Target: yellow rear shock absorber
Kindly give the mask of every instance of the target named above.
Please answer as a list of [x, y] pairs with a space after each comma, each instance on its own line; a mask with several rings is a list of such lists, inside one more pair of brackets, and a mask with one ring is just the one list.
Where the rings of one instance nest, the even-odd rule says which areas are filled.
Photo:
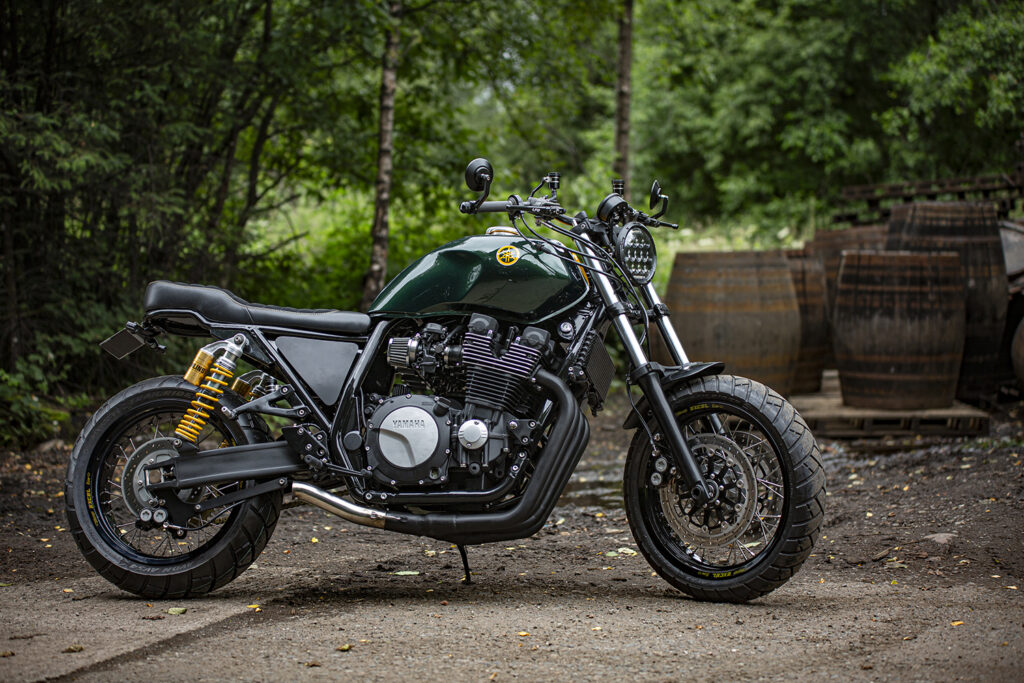
[[[229, 342], [216, 342], [200, 350], [185, 376], [186, 380], [198, 386], [190, 407], [180, 421], [175, 431], [178, 436], [195, 444], [207, 422], [216, 408], [224, 391], [228, 387], [236, 369], [236, 359], [241, 355], [244, 338], [237, 336]], [[223, 351], [221, 357], [215, 361], [215, 356], [218, 351]]]

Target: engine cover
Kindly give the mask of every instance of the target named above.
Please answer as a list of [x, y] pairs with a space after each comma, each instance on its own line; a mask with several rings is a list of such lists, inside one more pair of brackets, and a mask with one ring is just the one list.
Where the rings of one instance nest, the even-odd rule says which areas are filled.
[[447, 408], [431, 397], [423, 396], [400, 396], [387, 399], [375, 410], [369, 422], [367, 441], [367, 463], [372, 469], [374, 478], [382, 483], [394, 486], [418, 486], [441, 485], [447, 482], [452, 428]]

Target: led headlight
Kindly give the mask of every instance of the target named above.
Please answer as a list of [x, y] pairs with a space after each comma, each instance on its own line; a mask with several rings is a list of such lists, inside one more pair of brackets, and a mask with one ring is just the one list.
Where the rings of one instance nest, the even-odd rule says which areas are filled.
[[642, 286], [650, 282], [655, 272], [657, 265], [657, 257], [655, 243], [649, 231], [642, 225], [636, 222], [625, 225], [618, 233], [615, 242], [618, 262], [635, 285]]

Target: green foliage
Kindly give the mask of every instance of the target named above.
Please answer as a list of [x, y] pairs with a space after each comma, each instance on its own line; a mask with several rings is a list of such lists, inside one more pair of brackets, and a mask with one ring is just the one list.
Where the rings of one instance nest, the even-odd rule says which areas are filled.
[[911, 176], [963, 175], [980, 169], [1006, 170], [1013, 162], [1011, 142], [1024, 130], [1024, 3], [1013, 2], [976, 2], [960, 8], [941, 19], [936, 33], [892, 66], [887, 78], [898, 95], [898, 103], [880, 116], [886, 132], [904, 144], [893, 146], [895, 173]]
[[[383, 0], [193, 0], [78, 2], [10, 1], [0, 8], [0, 226], [3, 232], [0, 322], [0, 440], [22, 443], [51, 433], [49, 407], [105, 393], [149, 372], [181, 372], [195, 341], [172, 340], [166, 357], [145, 350], [124, 364], [103, 357], [95, 344], [129, 319], [138, 319], [145, 283], [164, 278], [226, 286], [250, 300], [303, 307], [353, 308], [358, 304], [368, 260], [374, 205], [381, 63], [385, 34], [396, 25], [402, 38], [397, 80], [389, 277], [440, 243], [503, 221], [499, 216], [468, 218], [457, 214], [463, 166], [472, 156], [489, 156], [497, 169], [494, 197], [525, 192], [550, 170], [563, 172], [563, 204], [592, 213], [611, 181], [619, 0], [406, 0], [396, 20]], [[946, 0], [636, 0], [632, 113], [632, 197], [642, 197], [648, 178], [659, 177], [685, 230], [662, 236], [661, 286], [676, 250], [774, 246], [804, 239], [823, 223], [840, 188], [846, 184], [1007, 171], [1014, 161], [1012, 144], [1024, 127], [1024, 2], [1012, 0], [963, 3]]]
[[638, 168], [661, 177], [664, 186], [678, 189], [689, 213], [699, 218], [753, 216], [772, 233], [785, 226], [795, 230], [793, 211], [832, 200], [846, 184], [1008, 170], [1013, 141], [1020, 133], [1020, 83], [1024, 73], [1021, 2], [977, 3], [962, 7], [958, 3], [791, 0], [772, 2], [717, 0], [678, 2], [654, 0], [640, 4], [636, 122]]

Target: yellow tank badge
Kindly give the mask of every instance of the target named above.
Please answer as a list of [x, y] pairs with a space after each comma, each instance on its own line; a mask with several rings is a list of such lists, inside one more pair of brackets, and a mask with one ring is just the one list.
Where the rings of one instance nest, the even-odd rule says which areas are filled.
[[504, 266], [509, 266], [514, 264], [520, 259], [520, 251], [517, 247], [509, 245], [498, 250], [496, 254], [496, 258], [499, 263]]

